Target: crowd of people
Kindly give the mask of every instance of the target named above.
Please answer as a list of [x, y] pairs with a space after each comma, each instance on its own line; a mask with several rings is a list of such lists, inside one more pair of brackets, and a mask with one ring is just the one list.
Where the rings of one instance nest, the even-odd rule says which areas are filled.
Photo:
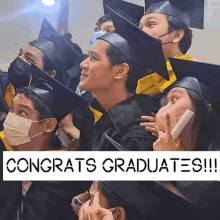
[[[11, 62], [8, 72], [0, 72], [0, 149], [1, 159], [0, 220], [94, 220], [98, 219], [109, 220], [187, 219], [211, 220], [220, 218], [220, 181], [169, 181], [164, 182], [148, 181], [9, 181], [3, 181], [3, 151], [117, 151], [118, 149], [106, 136], [112, 139], [128, 151], [219, 151], [220, 147], [219, 137], [220, 99], [220, 66], [201, 62], [197, 59], [186, 54], [192, 43], [192, 31], [189, 27], [189, 18], [186, 11], [169, 1], [163, 1], [152, 5], [144, 11], [139, 23], [134, 18], [120, 9], [113, 9], [107, 6], [108, 13], [98, 20], [91, 40], [89, 54], [84, 54], [79, 46], [73, 41], [71, 33], [60, 36], [47, 20], [43, 20], [38, 40], [30, 41], [27, 47], [21, 49], [16, 59]], [[171, 132], [188, 109], [194, 113], [192, 117], [177, 137], [173, 137]]]

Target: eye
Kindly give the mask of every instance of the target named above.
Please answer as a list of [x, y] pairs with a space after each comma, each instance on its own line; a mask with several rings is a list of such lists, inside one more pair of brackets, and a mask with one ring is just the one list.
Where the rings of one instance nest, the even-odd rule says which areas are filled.
[[21, 110], [19, 111], [19, 115], [23, 117], [27, 117], [27, 113], [25, 111]]
[[156, 24], [157, 23], [152, 22], [149, 24], [149, 28], [153, 28]]
[[9, 112], [13, 113], [14, 110], [13, 107], [10, 107], [9, 110]]
[[98, 59], [92, 55], [90, 57], [91, 62], [92, 61], [96, 61]]
[[172, 104], [176, 103], [176, 102], [178, 99], [178, 97], [172, 97], [171, 100]]

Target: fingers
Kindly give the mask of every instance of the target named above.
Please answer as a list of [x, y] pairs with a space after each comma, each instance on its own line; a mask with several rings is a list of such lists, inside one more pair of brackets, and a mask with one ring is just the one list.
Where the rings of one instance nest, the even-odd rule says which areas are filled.
[[158, 133], [157, 132], [155, 128], [155, 124], [157, 123], [151, 122], [147, 122], [145, 123], [140, 123], [140, 126], [146, 128], [144, 129], [148, 132], [154, 133]]
[[166, 114], [166, 131], [169, 136], [171, 136], [171, 125], [170, 114]]
[[93, 201], [93, 205], [99, 205], [99, 198], [100, 192], [96, 192], [94, 195]]
[[[141, 119], [146, 120], [148, 120], [150, 122], [156, 122], [155, 116], [141, 116]], [[155, 113], [150, 113], [153, 114]]]

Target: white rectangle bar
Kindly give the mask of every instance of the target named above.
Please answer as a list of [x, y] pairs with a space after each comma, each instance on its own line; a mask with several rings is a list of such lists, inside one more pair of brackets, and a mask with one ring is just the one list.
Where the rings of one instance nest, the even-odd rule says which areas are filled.
[[176, 151], [153, 152], [141, 151], [120, 151], [109, 152], [100, 151], [84, 152], [80, 151], [76, 152], [72, 151], [68, 152], [69, 151], [26, 152], [15, 152], [11, 151], [3, 153], [3, 180], [7, 181], [12, 180], [28, 180], [32, 181], [37, 180], [42, 180], [47, 181], [51, 180], [55, 181], [60, 180], [66, 181], [79, 180], [115, 180], [155, 180], [159, 181], [168, 180], [220, 180], [220, 151], [215, 152], [199, 151], [190, 152]]

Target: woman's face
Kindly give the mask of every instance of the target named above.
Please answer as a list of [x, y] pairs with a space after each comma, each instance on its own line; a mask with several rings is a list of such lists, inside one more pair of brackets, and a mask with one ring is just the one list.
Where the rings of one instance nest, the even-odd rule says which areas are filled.
[[[167, 96], [166, 105], [161, 108], [158, 112], [156, 116], [156, 123], [160, 130], [164, 132], [166, 131], [166, 114], [168, 113], [170, 114], [171, 124], [171, 130], [172, 130], [181, 118], [183, 114], [184, 114], [186, 110], [191, 110], [192, 112], [196, 112], [195, 111], [192, 100], [190, 98], [186, 90], [186, 89], [180, 87], [176, 87], [172, 89], [171, 89], [168, 94]], [[191, 135], [192, 127], [194, 120], [194, 116], [186, 126], [182, 132], [180, 136], [181, 139], [185, 139], [183, 138], [189, 139], [189, 137], [191, 141]], [[187, 145], [190, 147], [188, 143]]]

